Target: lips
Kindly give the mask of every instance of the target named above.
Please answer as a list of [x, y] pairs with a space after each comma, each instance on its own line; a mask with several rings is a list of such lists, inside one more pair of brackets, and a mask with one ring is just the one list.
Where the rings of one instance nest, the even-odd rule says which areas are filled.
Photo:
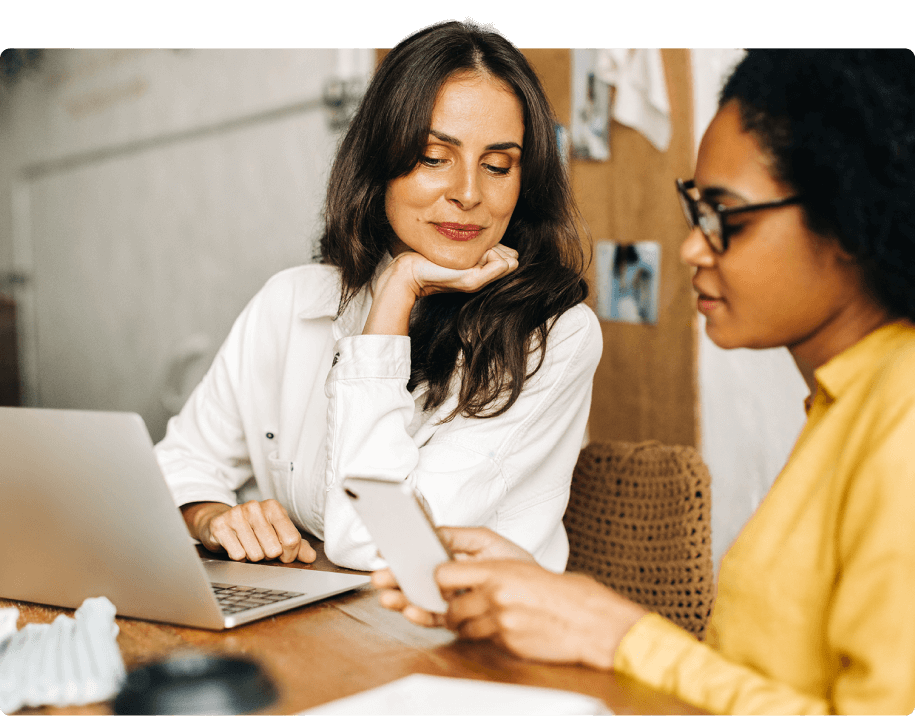
[[468, 241], [476, 237], [482, 232], [484, 228], [478, 225], [451, 223], [435, 223], [434, 226], [439, 233], [454, 241]]
[[724, 302], [724, 298], [711, 295], [706, 292], [694, 283], [693, 286], [698, 295], [697, 302], [698, 310], [705, 315]]

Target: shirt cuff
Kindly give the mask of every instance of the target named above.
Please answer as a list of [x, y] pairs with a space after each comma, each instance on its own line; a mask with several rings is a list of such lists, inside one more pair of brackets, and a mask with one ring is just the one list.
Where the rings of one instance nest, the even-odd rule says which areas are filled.
[[359, 335], [340, 338], [335, 346], [335, 352], [331, 370], [328, 376], [328, 382], [342, 380], [372, 378], [396, 378], [407, 380], [410, 375], [410, 338], [406, 336], [374, 335]]
[[677, 662], [681, 657], [684, 649], [693, 647], [700, 643], [692, 635], [656, 613], [651, 613], [642, 617], [626, 633], [617, 648], [614, 658], [614, 670], [653, 684], [658, 682], [651, 676], [664, 674], [673, 662]]
[[234, 506], [238, 504], [237, 495], [233, 490], [220, 487], [209, 482], [201, 481], [196, 474], [190, 475], [183, 481], [181, 474], [169, 476], [169, 486], [177, 508], [195, 502], [217, 502]]

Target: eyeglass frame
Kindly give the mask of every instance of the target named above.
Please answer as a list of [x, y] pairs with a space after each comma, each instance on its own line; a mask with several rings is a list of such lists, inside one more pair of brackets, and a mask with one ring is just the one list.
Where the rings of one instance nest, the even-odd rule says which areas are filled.
[[[785, 206], [797, 203], [802, 199], [802, 195], [795, 195], [768, 202], [729, 207], [716, 203], [712, 203], [704, 199], [694, 199], [687, 191], [697, 188], [693, 179], [685, 181], [676, 178], [676, 187], [684, 215], [690, 229], [699, 228], [710, 248], [716, 253], [721, 255], [728, 249], [729, 241], [729, 228], [725, 222], [724, 217], [741, 213]], [[701, 215], [697, 209], [700, 204], [708, 206], [716, 217], [719, 227], [718, 236], [722, 242], [720, 249], [710, 236], [711, 232], [701, 224]]]

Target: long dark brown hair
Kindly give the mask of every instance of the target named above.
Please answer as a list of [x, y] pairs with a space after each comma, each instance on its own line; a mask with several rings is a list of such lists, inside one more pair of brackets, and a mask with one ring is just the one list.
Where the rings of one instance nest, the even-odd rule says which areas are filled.
[[525, 127], [520, 196], [501, 243], [519, 251], [519, 269], [473, 293], [441, 293], [419, 299], [411, 320], [411, 373], [409, 391], [426, 382], [425, 410], [437, 408], [448, 398], [453, 378], [461, 376], [457, 405], [445, 420], [458, 416], [494, 417], [506, 411], [520, 395], [524, 383], [543, 363], [549, 330], [558, 316], [586, 298], [588, 290], [583, 274], [585, 263], [577, 213], [567, 175], [557, 148], [555, 119], [539, 80], [522, 54], [498, 33], [468, 23], [450, 22], [428, 27], [400, 42], [382, 61], [344, 137], [331, 172], [325, 210], [325, 230], [320, 243], [321, 261], [340, 268], [342, 287], [338, 316], [371, 278], [395, 238], [384, 211], [387, 183], [414, 170], [427, 144], [434, 104], [442, 84], [454, 75], [469, 71], [492, 75], [512, 90], [521, 102]]

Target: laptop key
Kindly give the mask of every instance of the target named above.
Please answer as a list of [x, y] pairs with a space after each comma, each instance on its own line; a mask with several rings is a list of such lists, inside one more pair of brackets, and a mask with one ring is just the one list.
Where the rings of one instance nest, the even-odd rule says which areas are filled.
[[295, 597], [302, 596], [302, 593], [252, 587], [240, 585], [233, 585], [218, 583], [211, 583], [211, 586], [223, 613], [233, 614], [250, 609], [256, 608]]

